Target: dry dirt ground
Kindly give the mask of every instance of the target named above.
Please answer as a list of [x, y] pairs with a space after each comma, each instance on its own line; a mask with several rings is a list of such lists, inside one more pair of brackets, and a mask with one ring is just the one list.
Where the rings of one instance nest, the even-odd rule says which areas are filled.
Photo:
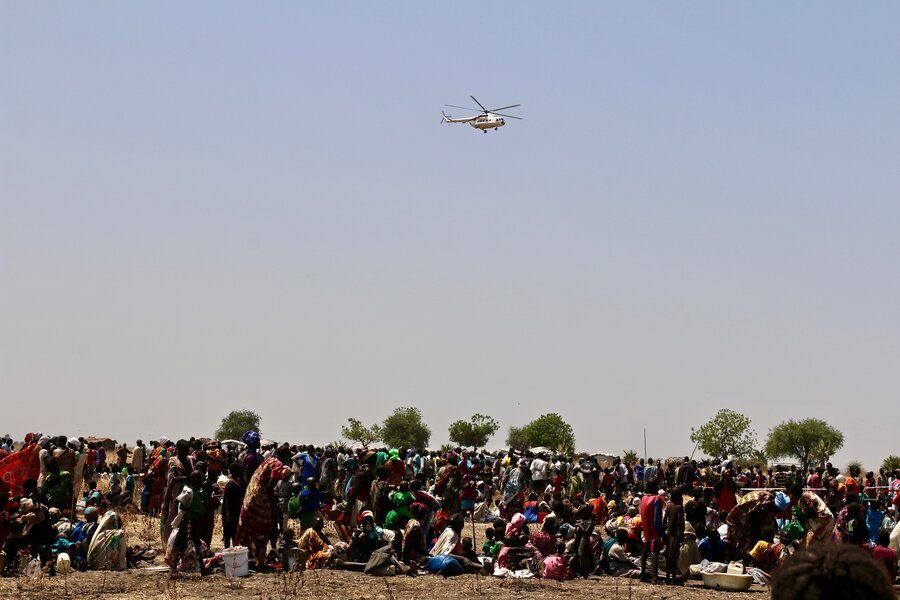
[[544, 580], [502, 580], [498, 578], [468, 575], [445, 579], [435, 576], [376, 578], [357, 573], [329, 570], [283, 575], [274, 574], [256, 575], [242, 579], [227, 578], [220, 574], [204, 577], [192, 576], [170, 581], [167, 574], [134, 570], [126, 572], [100, 572], [78, 573], [37, 580], [7, 578], [0, 580], [0, 598], [49, 599], [61, 598], [103, 600], [123, 599], [164, 600], [231, 598], [266, 600], [308, 599], [375, 600], [455, 600], [462, 598], [482, 598], [494, 600], [560, 600], [596, 597], [607, 599], [703, 599], [708, 600], [768, 598], [768, 591], [755, 587], [745, 593], [729, 593], [707, 590], [698, 583], [690, 583], [684, 587], [655, 586], [610, 578], [570, 581], [561, 583]]
[[[507, 580], [491, 577], [468, 575], [445, 579], [437, 576], [377, 578], [354, 572], [323, 570], [292, 574], [256, 574], [246, 578], [227, 578], [221, 573], [208, 576], [183, 576], [172, 582], [168, 573], [145, 569], [134, 569], [126, 572], [99, 572], [73, 573], [34, 580], [26, 578], [0, 578], [0, 598], [98, 600], [128, 599], [149, 600], [176, 600], [226, 598], [265, 600], [309, 599], [374, 600], [455, 600], [466, 598], [501, 600], [560, 600], [595, 597], [614, 600], [685, 599], [718, 600], [732, 598], [769, 598], [768, 590], [755, 586], [746, 593], [727, 593], [704, 589], [701, 582], [692, 582], [684, 587], [656, 586], [607, 577], [563, 582], [544, 580]], [[138, 544], [153, 547], [162, 553], [158, 519], [150, 519], [131, 510], [123, 514], [129, 547]], [[221, 550], [221, 527], [217, 522], [213, 550]], [[485, 524], [475, 528], [477, 547], [482, 543]], [[149, 567], [163, 565], [161, 555]], [[471, 524], [467, 524], [465, 532], [471, 534]]]

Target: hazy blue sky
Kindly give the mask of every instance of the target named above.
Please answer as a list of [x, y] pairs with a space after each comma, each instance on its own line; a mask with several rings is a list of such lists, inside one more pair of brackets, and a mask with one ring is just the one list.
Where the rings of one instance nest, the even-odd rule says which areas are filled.
[[[580, 450], [639, 448], [646, 425], [651, 456], [690, 453], [689, 431], [724, 406], [746, 412], [760, 435], [785, 418], [821, 417], [843, 429], [848, 442], [836, 462], [859, 458], [871, 466], [898, 448], [900, 377], [900, 3], [573, 3], [90, 3], [2, 2], [0, 10], [0, 392], [5, 409], [0, 427], [20, 438], [28, 430], [125, 438], [210, 434], [228, 409], [250, 408], [261, 412], [265, 437], [324, 443], [336, 439], [347, 416], [379, 421], [396, 406], [418, 405], [440, 444], [451, 421], [479, 411], [496, 416], [505, 429], [553, 410], [572, 420]], [[469, 93], [491, 106], [521, 103], [522, 120], [485, 135], [465, 125], [439, 125], [442, 104], [468, 104]]]

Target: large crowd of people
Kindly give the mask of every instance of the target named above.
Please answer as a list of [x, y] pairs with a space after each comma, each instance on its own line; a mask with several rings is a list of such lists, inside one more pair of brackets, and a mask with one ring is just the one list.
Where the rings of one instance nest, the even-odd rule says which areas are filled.
[[[732, 461], [676, 459], [626, 462], [616, 457], [566, 456], [541, 451], [429, 450], [418, 448], [339, 448], [271, 442], [248, 430], [239, 441], [157, 439], [130, 447], [110, 441], [28, 434], [21, 443], [0, 439], [0, 545], [5, 553], [5, 575], [35, 561], [49, 575], [63, 553], [76, 569], [125, 569], [160, 553], [172, 572], [208, 572], [222, 562], [216, 548], [245, 547], [256, 572], [282, 568], [357, 570], [372, 575], [481, 572], [501, 577], [568, 579], [594, 576], [631, 578], [676, 585], [708, 573], [731, 573], [736, 565], [759, 584], [768, 585], [785, 567], [836, 545], [857, 547], [888, 588], [896, 580], [900, 530], [900, 471], [863, 473], [854, 465], [843, 473], [828, 463], [808, 470], [793, 466], [739, 465]], [[158, 547], [129, 545], [122, 521], [138, 511], [159, 521]], [[217, 518], [221, 523], [221, 539], [213, 539]]]

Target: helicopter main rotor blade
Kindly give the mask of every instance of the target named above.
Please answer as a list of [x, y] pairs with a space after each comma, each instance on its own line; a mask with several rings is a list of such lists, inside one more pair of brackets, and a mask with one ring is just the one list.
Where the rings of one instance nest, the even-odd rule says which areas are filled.
[[479, 112], [483, 112], [478, 109], [473, 109], [471, 108], [454, 105], [445, 104], [445, 106], [450, 107], [462, 109], [472, 111]]
[[485, 112], [489, 112], [475, 97], [470, 95], [470, 98]]
[[524, 118], [511, 115], [499, 113], [491, 111], [491, 115], [492, 114], [508, 118], [519, 119], [517, 120], [521, 120]]
[[490, 110], [489, 112], [496, 113], [497, 113], [497, 111], [508, 109], [521, 106], [521, 104], [515, 104], [517, 105], [512, 105], [498, 108]]

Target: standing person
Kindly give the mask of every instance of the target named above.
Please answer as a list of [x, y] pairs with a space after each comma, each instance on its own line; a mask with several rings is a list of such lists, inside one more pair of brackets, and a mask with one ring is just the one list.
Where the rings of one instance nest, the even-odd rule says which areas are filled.
[[177, 497], [183, 488], [189, 475], [193, 469], [193, 465], [189, 458], [190, 447], [187, 441], [182, 439], [176, 443], [175, 455], [168, 459], [166, 474], [166, 486], [160, 513], [161, 521], [160, 525], [163, 546], [165, 547], [172, 532], [173, 526], [172, 524], [178, 513], [179, 504]]
[[141, 439], [138, 439], [132, 453], [131, 465], [134, 473], [139, 474], [143, 473], [146, 453], [145, 447]]
[[[77, 445], [73, 447], [64, 436], [60, 436], [57, 440], [57, 448], [53, 453], [53, 458], [59, 467], [60, 471], [65, 471], [70, 473], [74, 473], [74, 469], [77, 461]], [[77, 438], [73, 438], [78, 444]]]
[[246, 452], [243, 461], [244, 474], [243, 475], [244, 480], [250, 482], [255, 471], [261, 464], [263, 460], [259, 452], [261, 443], [261, 439], [258, 433], [252, 430], [248, 430], [242, 437], [242, 441], [246, 444]]
[[95, 473], [100, 473], [104, 472], [107, 460], [106, 451], [103, 442], [99, 442], [96, 447], [95, 464]]
[[290, 476], [291, 472], [278, 458], [272, 457], [267, 459], [256, 469], [248, 485], [241, 511], [235, 539], [236, 543], [248, 547], [258, 571], [264, 568], [267, 546], [277, 528], [275, 508], [276, 500], [276, 486], [281, 479]]
[[716, 485], [714, 489], [717, 495], [718, 505], [720, 511], [730, 512], [737, 505], [736, 494], [735, 472], [731, 461], [724, 461], [723, 468], [720, 481]]
[[224, 547], [229, 548], [235, 539], [239, 521], [241, 509], [246, 493], [247, 485], [243, 478], [243, 466], [239, 463], [232, 463], [229, 467], [230, 477], [224, 488], [222, 510], [223, 539]]
[[644, 489], [644, 480], [645, 462], [644, 458], [640, 458], [638, 464], [633, 468], [634, 476], [634, 486], [636, 490], [640, 490]]
[[548, 474], [548, 463], [543, 459], [543, 455], [538, 454], [531, 463], [530, 467], [532, 484], [532, 491], [543, 493], [545, 488]]
[[646, 580], [647, 559], [652, 552], [653, 558], [651, 563], [652, 575], [652, 583], [658, 583], [659, 556], [662, 548], [662, 535], [665, 531], [663, 523], [663, 509], [665, 501], [662, 494], [651, 495], [647, 494], [641, 500], [641, 507], [640, 511], [644, 546], [641, 558], [641, 579]]
[[128, 460], [129, 452], [125, 443], [124, 443], [116, 449], [117, 463], [116, 461], [117, 472], [121, 472], [128, 464]]
[[644, 488], [643, 488], [646, 493], [652, 493], [658, 489], [658, 469], [651, 457], [647, 462], [647, 466], [643, 469]]
[[682, 488], [676, 487], [671, 493], [670, 500], [665, 509], [663, 524], [666, 534], [666, 584], [678, 584], [678, 566], [681, 547], [684, 541], [685, 523], [685, 516], [683, 504]]
[[[185, 485], [176, 496], [176, 509], [178, 518], [174, 519], [177, 531], [170, 553], [165, 559], [170, 568], [170, 578], [175, 578], [180, 566], [181, 559], [187, 555], [197, 560], [199, 570], [205, 573], [205, 566], [201, 557], [201, 520], [204, 513], [204, 507], [201, 489], [206, 476], [202, 471], [192, 471], [184, 480]], [[189, 551], [188, 542], [193, 545], [193, 550]], [[185, 570], [194, 570], [193, 566]]]
[[46, 436], [39, 437], [38, 445], [40, 448], [39, 452], [40, 470], [40, 474], [37, 483], [39, 488], [42, 487], [45, 478], [49, 475], [50, 469], [50, 465], [53, 461], [53, 453], [52, 440]]

